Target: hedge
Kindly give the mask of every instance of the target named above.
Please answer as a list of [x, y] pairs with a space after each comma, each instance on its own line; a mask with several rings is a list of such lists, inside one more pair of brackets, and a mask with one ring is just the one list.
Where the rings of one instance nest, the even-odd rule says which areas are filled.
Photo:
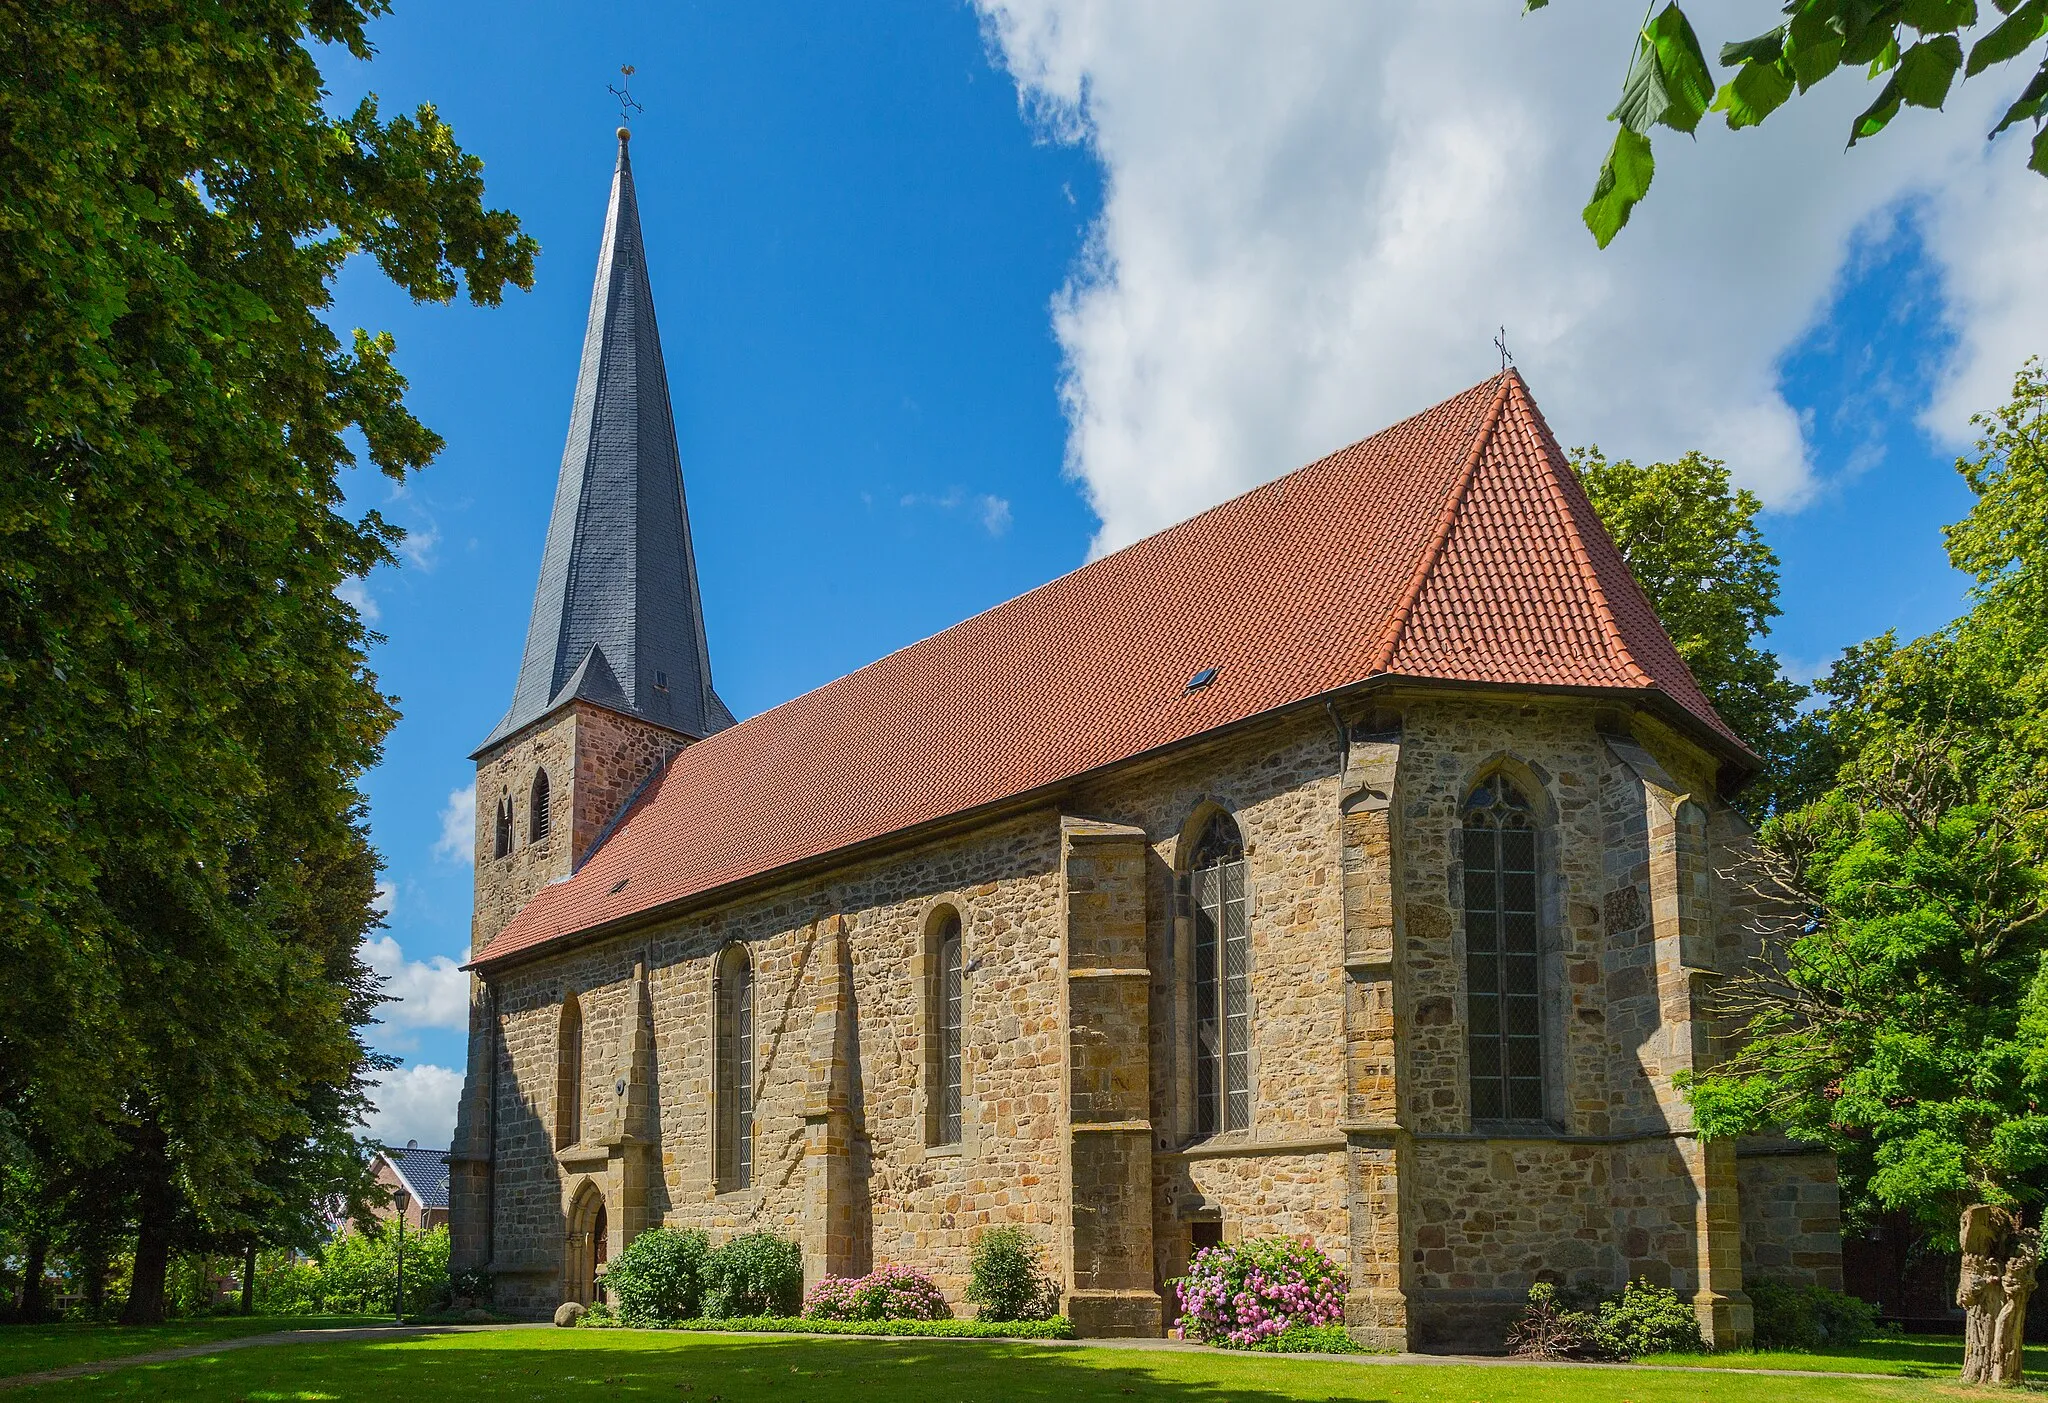
[[948, 1337], [1038, 1339], [1074, 1339], [1071, 1322], [1064, 1317], [1035, 1321], [989, 1322], [974, 1320], [919, 1320], [841, 1321], [788, 1317], [738, 1317], [734, 1318], [695, 1318], [652, 1327], [669, 1330], [866, 1336], [873, 1337]]

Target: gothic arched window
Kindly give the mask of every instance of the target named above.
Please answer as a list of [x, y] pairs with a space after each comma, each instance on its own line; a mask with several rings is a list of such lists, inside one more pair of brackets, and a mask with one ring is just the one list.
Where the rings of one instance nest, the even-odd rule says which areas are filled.
[[494, 857], [501, 859], [510, 855], [513, 844], [513, 802], [509, 793], [501, 797], [496, 807], [494, 831]]
[[550, 783], [546, 770], [536, 771], [530, 794], [530, 810], [529, 843], [537, 843], [548, 837], [551, 830], [551, 810]]
[[578, 1144], [582, 1137], [582, 1101], [583, 1024], [578, 1001], [573, 991], [565, 994], [558, 1033], [555, 1120], [555, 1139], [558, 1149]]
[[961, 920], [957, 912], [948, 909], [934, 919], [929, 945], [929, 1066], [928, 1139], [932, 1145], [952, 1145], [960, 1143], [962, 1124], [962, 1062], [964, 1025], [963, 946]]
[[1198, 1134], [1250, 1128], [1250, 951], [1245, 859], [1241, 835], [1228, 815], [1219, 811], [1210, 817], [1197, 840], [1189, 864], [1188, 879], [1193, 921], [1194, 1044], [1196, 1123]]
[[755, 1078], [754, 995], [750, 962], [744, 948], [735, 944], [721, 956], [717, 982], [717, 1036], [716, 1053], [718, 1121], [715, 1137], [715, 1175], [719, 1192], [748, 1188], [752, 1181]]
[[1466, 802], [1463, 819], [1464, 893], [1471, 1113], [1476, 1121], [1538, 1121], [1546, 1115], [1543, 1044], [1537, 821], [1529, 800], [1507, 777], [1495, 773], [1479, 783]]

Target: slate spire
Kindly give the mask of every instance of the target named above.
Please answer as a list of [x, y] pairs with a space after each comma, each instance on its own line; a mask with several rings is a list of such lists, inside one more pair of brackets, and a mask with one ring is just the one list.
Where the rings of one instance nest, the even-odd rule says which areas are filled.
[[569, 428], [524, 654], [511, 707], [478, 752], [577, 698], [697, 739], [733, 724], [733, 717], [714, 691], [667, 381], [655, 318], [625, 128], [620, 128], [618, 153]]

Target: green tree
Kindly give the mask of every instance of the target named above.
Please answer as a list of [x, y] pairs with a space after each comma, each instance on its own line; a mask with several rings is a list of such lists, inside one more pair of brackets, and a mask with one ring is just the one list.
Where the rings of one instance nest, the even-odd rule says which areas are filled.
[[[1619, 127], [1583, 216], [1600, 247], [1606, 247], [1647, 193], [1655, 171], [1651, 129], [1660, 125], [1691, 136], [1709, 112], [1722, 113], [1731, 131], [1758, 125], [1794, 96], [1854, 66], [1881, 85], [1873, 102], [1850, 124], [1848, 146], [1878, 135], [1905, 106], [1940, 110], [1959, 76], [1966, 80], [2025, 55], [2036, 67], [1989, 135], [1994, 138], [2019, 123], [2033, 124], [2028, 168], [2048, 177], [2048, 46], [2031, 53], [2048, 35], [2048, 0], [1916, 0], [1787, 0], [1783, 22], [1757, 36], [1723, 44], [1718, 62], [1734, 71], [1720, 84], [1682, 7], [1674, 1], [1645, 15], [1612, 119]], [[1546, 7], [1549, 0], [1525, 0], [1525, 12]]]
[[2048, 577], [2048, 534], [2042, 528], [2048, 469], [2048, 381], [2030, 361], [2005, 408], [1975, 420], [1984, 436], [1958, 467], [1978, 496], [1970, 516], [1947, 532], [1952, 561], [1977, 579], [1970, 611], [1945, 630], [1901, 647], [1890, 634], [1848, 652], [1820, 688], [1830, 701], [1813, 717], [1805, 781], [1820, 797], [1769, 821], [1758, 840], [1759, 952], [1751, 968], [1721, 987], [1720, 1009], [1743, 1027], [1737, 1052], [1687, 1085], [1703, 1133], [1719, 1137], [1772, 1129], [1833, 1146], [1843, 1158], [1849, 1192], [1931, 1224], [1950, 1224], [1963, 1255], [1959, 1298], [1968, 1311], [1967, 1382], [2018, 1378], [2018, 1333], [2040, 1245], [2016, 1211], [2048, 1195], [2048, 717], [2048, 621], [2040, 607]]
[[1596, 447], [1576, 450], [1571, 457], [1590, 499], [1690, 670], [1720, 715], [1766, 762], [1765, 772], [1741, 800], [1753, 818], [1774, 810], [1784, 798], [1783, 780], [1795, 768], [1795, 722], [1807, 689], [1785, 677], [1775, 655], [1759, 646], [1778, 614], [1779, 563], [1755, 523], [1762, 504], [1752, 492], [1733, 488], [1725, 464], [1692, 451], [1675, 462], [1637, 465], [1629, 460], [1609, 460]]
[[331, 1165], [376, 1065], [360, 1040], [377, 994], [355, 951], [371, 926], [376, 861], [363, 830], [358, 784], [395, 716], [366, 665], [366, 629], [335, 587], [390, 560], [399, 533], [375, 513], [348, 514], [340, 479], [359, 441], [370, 463], [396, 480], [430, 461], [441, 442], [408, 412], [389, 337], [357, 331], [345, 344], [325, 322], [333, 278], [360, 251], [416, 299], [496, 304], [506, 285], [530, 286], [535, 246], [509, 214], [483, 206], [481, 170], [430, 106], [386, 119], [374, 97], [330, 115], [313, 46], [371, 56], [364, 27], [385, 1], [0, 0], [0, 169], [0, 315], [11, 333], [0, 346], [0, 899], [0, 1093], [48, 1158], [127, 1184], [139, 1235], [129, 1318], [161, 1314], [164, 1262], [183, 1231], [209, 1237], [251, 1221], [281, 1189], [277, 1166], [311, 1153]]

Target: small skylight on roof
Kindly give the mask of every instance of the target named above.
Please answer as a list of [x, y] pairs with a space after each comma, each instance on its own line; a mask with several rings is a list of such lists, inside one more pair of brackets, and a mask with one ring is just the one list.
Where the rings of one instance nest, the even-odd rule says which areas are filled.
[[655, 687], [659, 690], [666, 691], [668, 687], [668, 679], [665, 671], [657, 670], [655, 676]]
[[1213, 666], [1204, 668], [1197, 672], [1191, 677], [1186, 685], [1186, 692], [1198, 691], [1212, 684], [1217, 678], [1219, 669]]
[[630, 881], [630, 876], [620, 878], [609, 890], [608, 895], [613, 895], [618, 893], [624, 889]]

